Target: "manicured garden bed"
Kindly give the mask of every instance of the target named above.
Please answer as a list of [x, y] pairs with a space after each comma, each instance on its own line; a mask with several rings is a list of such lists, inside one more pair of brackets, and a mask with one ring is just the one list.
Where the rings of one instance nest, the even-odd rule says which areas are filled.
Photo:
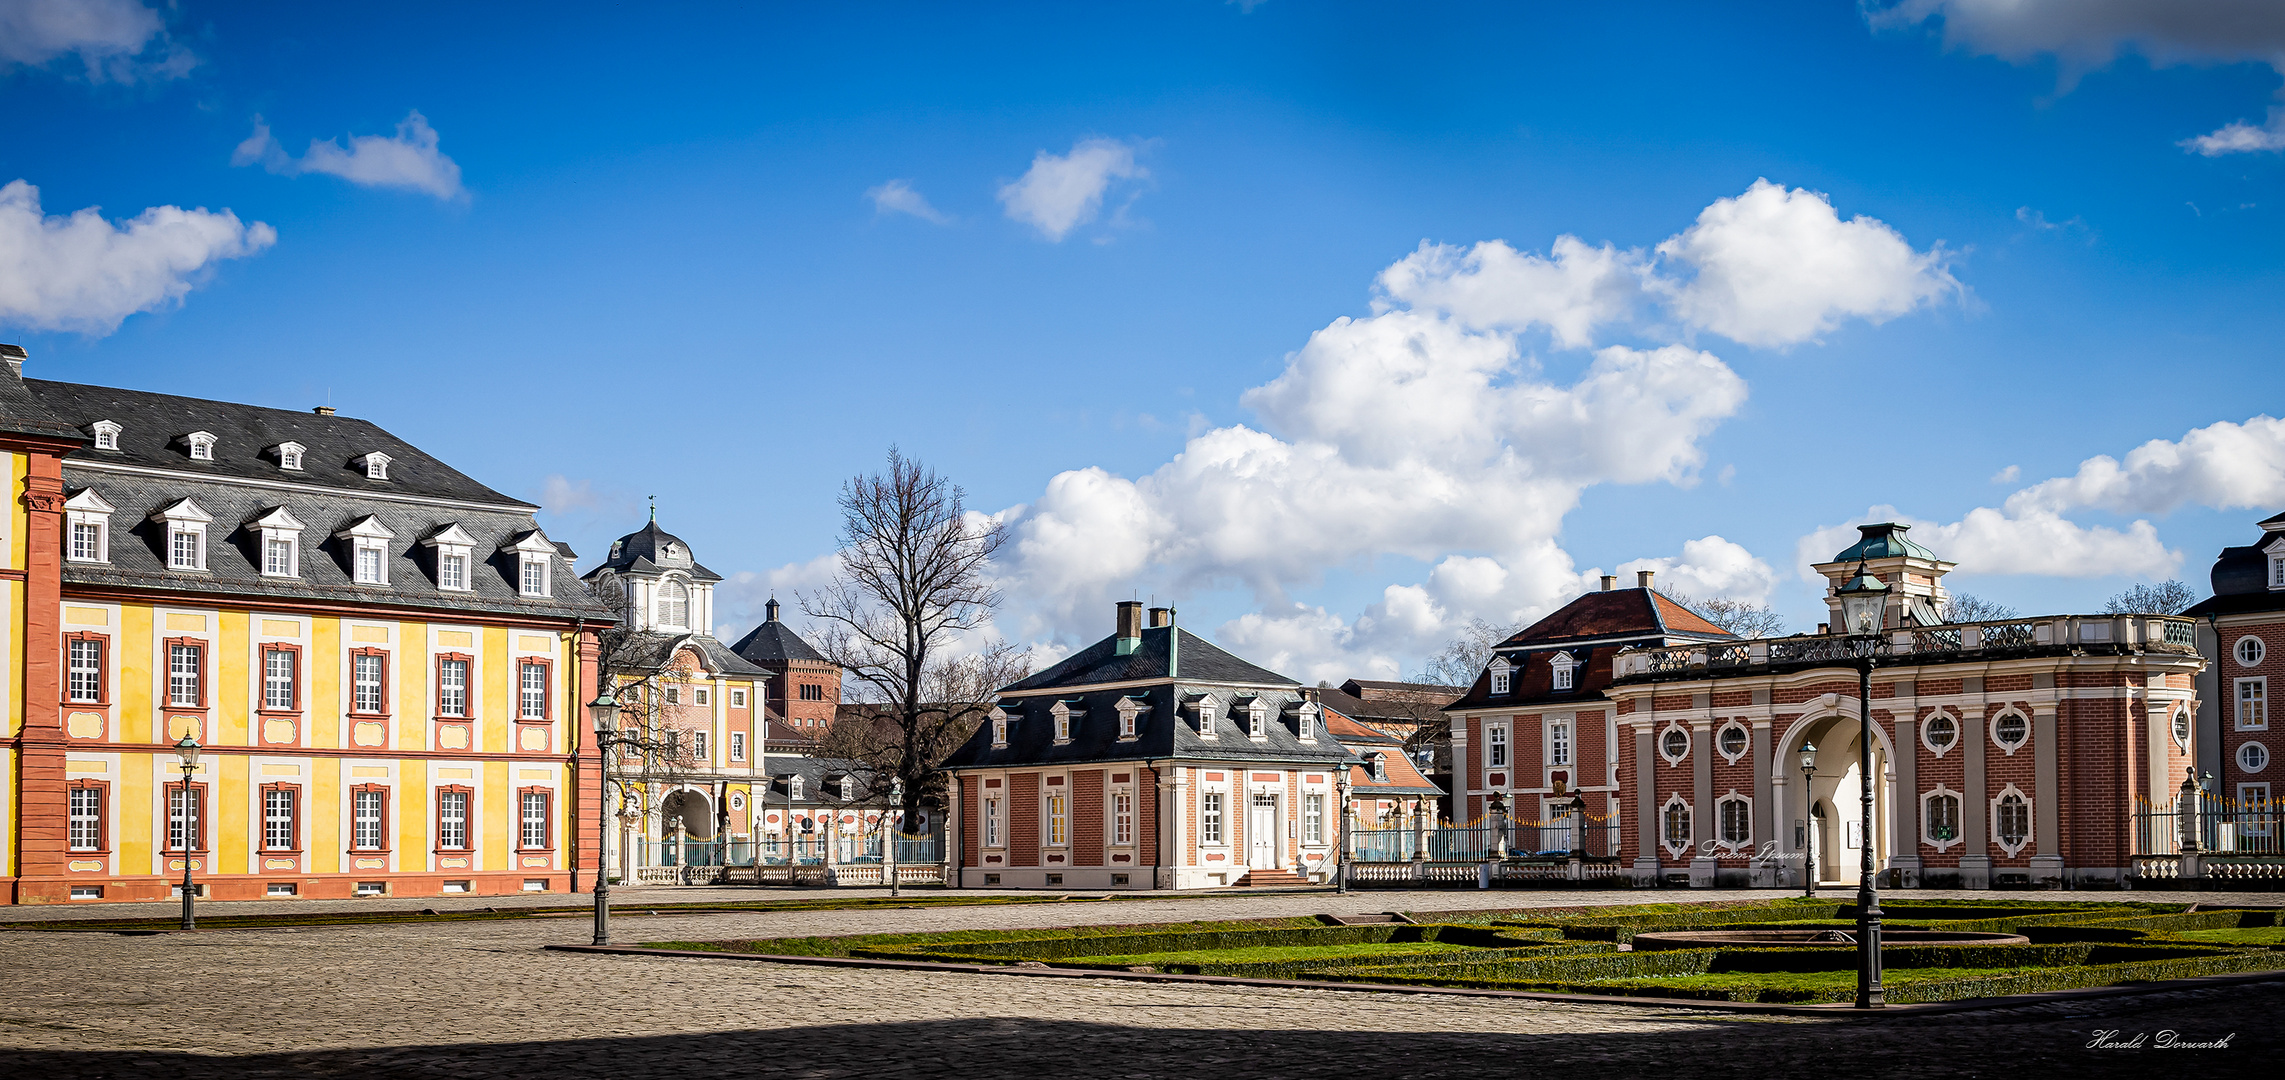
[[[1438, 913], [1437, 922], [1340, 925], [1327, 918], [845, 937], [654, 943], [653, 947], [762, 954], [1228, 976], [1765, 1003], [1843, 1002], [1855, 994], [1856, 950], [1828, 945], [1689, 948], [1634, 952], [1626, 945], [1638, 933], [1683, 929], [1854, 929], [1854, 906], [1826, 900], [1787, 899], [1715, 906], [1651, 905], [1552, 912]], [[1932, 1002], [2285, 968], [2285, 928], [2276, 909], [2244, 908], [2191, 911], [2186, 906], [2132, 902], [1901, 901], [1885, 906], [1887, 926], [2023, 935], [2012, 944], [1915, 944], [1884, 947], [1884, 987], [1891, 1003]]]

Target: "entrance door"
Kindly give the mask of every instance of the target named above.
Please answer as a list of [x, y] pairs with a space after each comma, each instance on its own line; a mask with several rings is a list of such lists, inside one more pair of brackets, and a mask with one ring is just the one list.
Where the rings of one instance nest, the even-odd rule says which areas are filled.
[[1249, 866], [1255, 868], [1274, 868], [1278, 866], [1278, 841], [1282, 831], [1279, 827], [1278, 797], [1271, 793], [1254, 793], [1251, 798], [1247, 830], [1249, 845]]

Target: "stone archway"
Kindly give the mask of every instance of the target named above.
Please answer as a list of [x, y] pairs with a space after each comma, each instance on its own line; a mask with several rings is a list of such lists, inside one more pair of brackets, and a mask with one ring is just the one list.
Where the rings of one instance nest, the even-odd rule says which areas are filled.
[[[1864, 846], [1871, 847], [1875, 871], [1887, 868], [1893, 856], [1893, 821], [1900, 805], [1895, 792], [1893, 748], [1887, 732], [1877, 722], [1873, 727], [1874, 811], [1869, 827], [1863, 820], [1859, 758], [1860, 725], [1853, 696], [1828, 700], [1822, 709], [1807, 713], [1786, 728], [1771, 762], [1771, 788], [1778, 793], [1775, 832], [1789, 863], [1791, 884], [1800, 886], [1804, 842], [1817, 844], [1817, 876], [1821, 885], [1854, 884], [1860, 876]], [[1805, 740], [1817, 746], [1815, 773], [1804, 796], [1798, 754]], [[1824, 810], [1823, 832], [1820, 836], [1813, 808]]]
[[708, 865], [716, 833], [717, 815], [710, 795], [701, 789], [682, 787], [667, 791], [658, 802], [659, 835], [659, 865]]

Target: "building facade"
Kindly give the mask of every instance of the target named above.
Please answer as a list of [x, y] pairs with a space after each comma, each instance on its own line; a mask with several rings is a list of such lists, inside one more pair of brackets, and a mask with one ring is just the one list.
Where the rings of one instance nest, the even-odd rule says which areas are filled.
[[953, 883], [963, 887], [1192, 888], [1297, 881], [1329, 873], [1338, 838], [1344, 771], [1357, 760], [1325, 731], [1321, 711], [1296, 681], [1248, 663], [1175, 626], [1172, 609], [1152, 609], [1146, 626], [1143, 604], [1121, 602], [1114, 634], [1001, 691], [990, 719], [943, 764], [952, 777], [950, 816]]
[[[563, 891], [595, 860], [575, 810], [597, 782], [579, 705], [595, 689], [591, 626], [610, 617], [576, 583], [570, 553], [540, 532], [531, 505], [496, 493], [366, 420], [22, 378], [22, 349], [0, 350], [0, 430], [19, 497], [7, 519], [5, 654], [8, 658], [6, 835], [0, 878], [13, 902], [152, 900], [174, 896], [187, 866], [201, 894], [226, 899]], [[187, 737], [204, 749], [186, 776], [174, 747]]]
[[2204, 785], [2208, 797], [2224, 799], [2241, 835], [2222, 847], [2285, 851], [2274, 832], [2275, 795], [2285, 791], [2278, 756], [2285, 753], [2285, 727], [2269, 724], [2267, 705], [2272, 679], [2285, 689], [2285, 513], [2260, 522], [2261, 537], [2247, 546], [2224, 548], [2210, 574], [2213, 596], [2182, 613], [2199, 621], [2200, 645], [2210, 667], [2200, 680], [2200, 773], [2213, 779]]
[[764, 621], [732, 646], [734, 652], [769, 675], [767, 708], [792, 739], [818, 740], [831, 725], [841, 700], [842, 670], [780, 620], [780, 603], [773, 597], [766, 602]]

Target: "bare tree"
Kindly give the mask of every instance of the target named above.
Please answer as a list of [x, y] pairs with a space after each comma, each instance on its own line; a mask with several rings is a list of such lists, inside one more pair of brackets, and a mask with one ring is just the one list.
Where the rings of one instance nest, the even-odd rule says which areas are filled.
[[2168, 580], [2157, 584], [2138, 583], [2107, 599], [2101, 611], [2106, 614], [2176, 614], [2198, 601], [2198, 593], [2181, 580]]
[[1463, 687], [1472, 685], [1480, 673], [1491, 662], [1494, 647], [1522, 629], [1521, 624], [1497, 625], [1476, 617], [1440, 650], [1428, 658], [1422, 671], [1413, 676], [1415, 682]]
[[1974, 594], [1961, 592], [1951, 594], [1943, 612], [1943, 618], [1950, 623], [1966, 623], [1996, 621], [2018, 618], [2020, 614], [2017, 609]]
[[822, 626], [817, 648], [844, 670], [851, 695], [878, 708], [834, 725], [820, 751], [865, 761], [868, 785], [884, 789], [901, 781], [907, 812], [943, 786], [937, 766], [989, 714], [994, 691], [1022, 675], [1025, 655], [1004, 643], [961, 654], [962, 640], [984, 628], [1000, 598], [987, 577], [989, 559], [1005, 540], [1001, 524], [966, 510], [962, 488], [891, 447], [884, 472], [854, 476], [841, 488], [840, 568], [823, 588], [797, 596], [804, 612]]
[[1701, 601], [1685, 593], [1671, 591], [1664, 594], [1670, 599], [1695, 612], [1722, 629], [1741, 638], [1763, 638], [1780, 636], [1784, 633], [1787, 623], [1783, 615], [1767, 604], [1752, 604], [1726, 597], [1715, 597]]

